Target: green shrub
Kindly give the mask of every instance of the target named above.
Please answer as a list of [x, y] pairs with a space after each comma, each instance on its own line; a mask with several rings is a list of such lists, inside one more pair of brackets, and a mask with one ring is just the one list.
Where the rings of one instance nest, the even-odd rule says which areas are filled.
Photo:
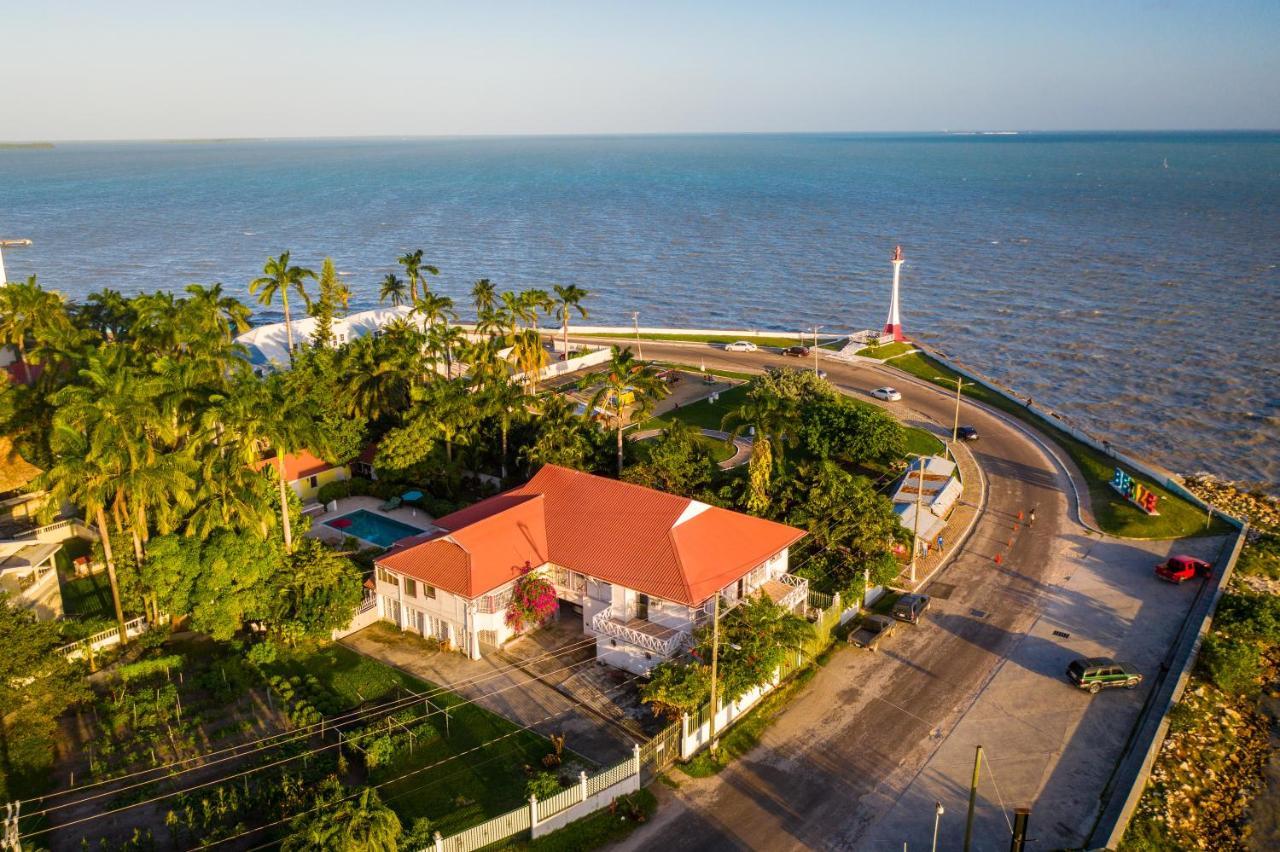
[[[252, 645], [247, 652], [246, 657], [250, 663], [259, 666], [268, 665], [276, 661], [279, 650], [275, 643], [268, 640]], [[276, 683], [280, 680], [278, 676], [273, 676], [272, 681]]]
[[540, 801], [560, 793], [562, 788], [557, 776], [550, 772], [539, 772], [527, 782], [525, 793], [526, 797], [535, 795]]
[[1201, 664], [1206, 675], [1220, 690], [1235, 695], [1252, 695], [1258, 692], [1261, 673], [1260, 650], [1251, 642], [1225, 638], [1217, 635], [1206, 637], [1201, 652]]
[[384, 734], [374, 738], [365, 745], [365, 762], [367, 768], [372, 769], [390, 762], [396, 753], [395, 745], [390, 736]]
[[1241, 638], [1250, 638], [1274, 643], [1280, 641], [1280, 597], [1268, 594], [1230, 593], [1223, 596], [1213, 622], [1214, 628]]
[[1185, 703], [1178, 703], [1171, 708], [1168, 715], [1169, 725], [1169, 732], [1174, 734], [1186, 732], [1195, 729], [1197, 717], [1193, 709]]
[[1273, 579], [1280, 579], [1280, 535], [1271, 533], [1262, 535], [1245, 546], [1238, 563], [1238, 569], [1242, 574], [1249, 575], [1263, 576]]

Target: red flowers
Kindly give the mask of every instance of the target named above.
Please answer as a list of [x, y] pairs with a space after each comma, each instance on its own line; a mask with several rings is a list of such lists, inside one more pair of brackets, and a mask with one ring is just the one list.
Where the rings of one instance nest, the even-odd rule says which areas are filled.
[[556, 611], [558, 604], [554, 585], [546, 577], [533, 573], [532, 567], [526, 564], [513, 587], [512, 596], [505, 613], [505, 623], [517, 632], [538, 627], [550, 618]]

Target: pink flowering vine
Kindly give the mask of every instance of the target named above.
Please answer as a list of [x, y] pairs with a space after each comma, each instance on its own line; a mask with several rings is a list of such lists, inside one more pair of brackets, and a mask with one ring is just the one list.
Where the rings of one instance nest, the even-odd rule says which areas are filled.
[[538, 627], [547, 621], [556, 611], [558, 604], [555, 588], [551, 581], [541, 575], [533, 573], [533, 568], [526, 563], [513, 587], [512, 596], [505, 613], [505, 623], [517, 632]]

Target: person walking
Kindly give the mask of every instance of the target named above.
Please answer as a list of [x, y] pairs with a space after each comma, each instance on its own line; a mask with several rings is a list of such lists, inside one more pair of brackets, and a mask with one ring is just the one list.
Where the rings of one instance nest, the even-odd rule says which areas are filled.
[[1029, 511], [1028, 518], [1028, 527], [1033, 526], [1035, 521], [1036, 515], [1036, 511], [1034, 507]]

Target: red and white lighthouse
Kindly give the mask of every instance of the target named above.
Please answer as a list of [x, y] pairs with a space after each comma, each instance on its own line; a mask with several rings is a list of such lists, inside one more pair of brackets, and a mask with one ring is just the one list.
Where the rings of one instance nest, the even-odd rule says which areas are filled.
[[893, 273], [893, 279], [891, 301], [887, 320], [883, 330], [883, 335], [890, 336], [893, 341], [905, 341], [900, 318], [899, 305], [899, 291], [900, 271], [904, 258], [900, 244], [895, 249], [892, 259]]

